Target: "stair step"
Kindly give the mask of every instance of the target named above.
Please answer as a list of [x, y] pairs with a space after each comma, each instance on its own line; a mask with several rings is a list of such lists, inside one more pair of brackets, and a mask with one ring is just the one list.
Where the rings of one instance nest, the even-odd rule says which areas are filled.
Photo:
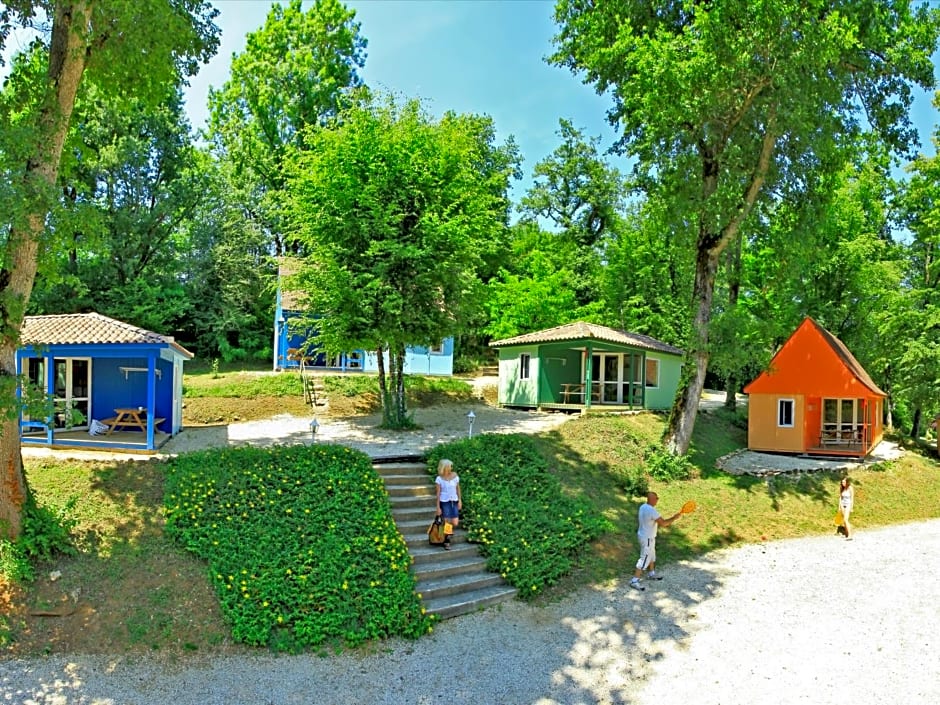
[[418, 581], [433, 580], [438, 580], [449, 576], [482, 571], [486, 569], [486, 559], [478, 555], [463, 555], [457, 554], [453, 559], [439, 562], [428, 562], [412, 565], [412, 571]]
[[393, 514], [396, 515], [399, 510], [412, 510], [417, 509], [422, 510], [429, 515], [432, 520], [435, 509], [435, 495], [410, 495], [406, 494], [396, 495], [389, 494], [389, 498]]
[[405, 500], [411, 500], [415, 498], [411, 497], [398, 497], [398, 501], [390, 500], [392, 510], [396, 523], [405, 522], [418, 522], [426, 520], [429, 522], [433, 519], [436, 513], [436, 503], [433, 498], [425, 501], [420, 504], [413, 503]]
[[415, 497], [436, 497], [436, 492], [434, 488], [427, 485], [418, 485], [412, 484], [404, 485], [393, 484], [385, 486], [390, 497], [410, 496]]
[[[429, 544], [426, 530], [407, 534], [401, 533], [408, 547], [420, 547], [425, 544]], [[465, 534], [456, 533], [451, 536], [451, 543], [452, 547], [466, 542]]]
[[421, 485], [427, 487], [426, 476], [422, 476], [407, 474], [382, 474], [381, 476], [384, 482], [388, 485]]
[[453, 544], [450, 552], [439, 546], [432, 546], [426, 541], [421, 545], [409, 545], [408, 549], [413, 559], [413, 566], [417, 567], [438, 562], [443, 565], [450, 561], [479, 555], [474, 544], [463, 542]]
[[[409, 534], [416, 533], [426, 534], [428, 527], [433, 520], [434, 516], [434, 510], [428, 507], [426, 510], [420, 511], [413, 509], [410, 514], [395, 515], [394, 517], [398, 528], [401, 533], [406, 536]], [[463, 530], [459, 529], [454, 534], [459, 534]]]
[[517, 592], [515, 588], [506, 585], [492, 586], [454, 595], [450, 595], [423, 601], [427, 612], [437, 615], [441, 618], [448, 618], [476, 611], [485, 607], [513, 598]]
[[427, 472], [427, 466], [425, 463], [400, 461], [398, 462], [393, 462], [377, 464], [374, 466], [379, 474], [397, 474], [395, 473], [420, 475], [426, 478], [430, 478]]
[[430, 580], [419, 580], [416, 587], [417, 591], [425, 602], [439, 598], [464, 593], [468, 593], [494, 586], [504, 585], [502, 578], [496, 573], [484, 572], [458, 574]]

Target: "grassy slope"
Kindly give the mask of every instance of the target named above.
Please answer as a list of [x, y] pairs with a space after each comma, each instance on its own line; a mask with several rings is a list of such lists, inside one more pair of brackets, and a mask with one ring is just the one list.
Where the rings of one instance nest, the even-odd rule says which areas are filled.
[[[822, 472], [767, 478], [728, 475], [715, 469], [715, 461], [724, 454], [746, 446], [746, 432], [742, 418], [721, 410], [699, 413], [690, 454], [700, 474], [693, 480], [650, 484], [660, 496], [659, 507], [663, 514], [672, 514], [688, 499], [695, 499], [699, 509], [662, 532], [659, 544], [659, 561], [666, 563], [737, 543], [770, 540], [833, 532], [840, 472]], [[636, 511], [643, 498], [629, 497], [615, 488], [611, 473], [618, 463], [636, 462], [636, 453], [647, 443], [660, 438], [665, 418], [650, 413], [632, 416], [584, 417], [573, 421], [541, 439], [543, 452], [550, 457], [567, 490], [585, 494], [619, 529], [599, 541], [594, 555], [577, 581], [602, 581], [631, 569], [635, 556]], [[910, 451], [899, 461], [850, 472], [856, 487], [856, 507], [852, 523], [857, 529], [940, 517], [940, 466], [934, 459]]]

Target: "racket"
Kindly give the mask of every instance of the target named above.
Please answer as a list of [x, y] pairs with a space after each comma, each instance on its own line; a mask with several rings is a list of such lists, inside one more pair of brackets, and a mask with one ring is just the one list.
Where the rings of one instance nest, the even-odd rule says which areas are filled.
[[693, 500], [689, 500], [683, 504], [680, 510], [681, 514], [689, 514], [693, 512], [697, 507], [697, 503]]

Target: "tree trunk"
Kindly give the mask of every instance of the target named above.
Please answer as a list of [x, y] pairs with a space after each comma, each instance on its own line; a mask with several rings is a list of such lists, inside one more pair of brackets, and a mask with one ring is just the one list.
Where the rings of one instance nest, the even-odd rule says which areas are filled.
[[715, 278], [719, 253], [714, 250], [700, 247], [696, 261], [696, 270], [693, 294], [696, 310], [693, 325], [693, 340], [685, 357], [682, 377], [676, 400], [671, 410], [663, 440], [667, 450], [671, 453], [677, 455], [686, 453], [690, 443], [698, 408], [698, 403], [703, 390], [708, 361], [708, 331], [710, 320]]
[[388, 390], [385, 395], [383, 405], [383, 426], [392, 429], [402, 429], [412, 427], [411, 421], [407, 417], [403, 371], [405, 354], [405, 347], [401, 345], [389, 346], [389, 359]]
[[[728, 301], [729, 311], [734, 312], [737, 307], [741, 283], [741, 261], [743, 245], [743, 238], [737, 237], [734, 241], [729, 251], [728, 274]], [[736, 401], [737, 389], [740, 382], [737, 372], [733, 372], [728, 375], [725, 388], [726, 396], [724, 407], [733, 412], [736, 407]]]
[[[91, 2], [77, 0], [73, 3], [57, 3], [54, 10], [45, 93], [37, 119], [36, 141], [32, 145], [22, 177], [25, 211], [23, 219], [15, 219], [6, 241], [4, 261], [10, 269], [0, 270], [0, 374], [9, 380], [16, 379], [15, 357], [24, 315], [37, 270], [40, 243], [57, 180], [61, 155], [77, 93], [88, 57], [87, 32], [91, 18]], [[21, 534], [23, 507], [29, 492], [22, 464], [15, 383], [2, 387], [2, 406], [14, 414], [6, 414], [0, 425], [0, 536], [15, 538]]]
[[911, 426], [910, 438], [916, 441], [920, 438], [920, 430], [922, 418], [922, 409], [919, 405], [915, 408]]
[[404, 362], [406, 351], [405, 346], [401, 345], [397, 351], [396, 358], [396, 408], [398, 428], [406, 428], [410, 425], [407, 416], [404, 380]]
[[[772, 104], [768, 109], [765, 130], [753, 173], [731, 218], [723, 228], [715, 230], [706, 207], [699, 214], [699, 226], [693, 294], [694, 315], [692, 340], [685, 358], [682, 380], [663, 437], [663, 444], [669, 452], [675, 455], [686, 454], [690, 443], [708, 365], [708, 342], [711, 311], [718, 260], [722, 252], [739, 234], [743, 223], [752, 209], [765, 180], [776, 141], [775, 118], [777, 109]], [[702, 164], [702, 203], [706, 205], [717, 190], [719, 176], [721, 172], [720, 145], [714, 147], [701, 141], [699, 148]]]
[[383, 418], [382, 426], [388, 426], [390, 421], [389, 412], [389, 405], [388, 386], [383, 351], [381, 347], [376, 348], [378, 380], [379, 388], [380, 402]]

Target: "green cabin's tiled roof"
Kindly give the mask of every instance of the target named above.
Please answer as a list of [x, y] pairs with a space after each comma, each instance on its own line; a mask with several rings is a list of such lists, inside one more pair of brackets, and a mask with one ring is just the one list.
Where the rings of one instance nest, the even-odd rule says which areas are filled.
[[613, 343], [680, 356], [684, 354], [683, 350], [648, 336], [636, 333], [612, 329], [605, 326], [583, 322], [576, 322], [492, 342], [490, 347], [505, 347], [519, 345], [529, 345], [549, 343], [592, 340]]
[[194, 355], [180, 345], [170, 336], [165, 336], [95, 313], [25, 316], [21, 333], [21, 344], [29, 346], [135, 343], [168, 345], [190, 359]]

